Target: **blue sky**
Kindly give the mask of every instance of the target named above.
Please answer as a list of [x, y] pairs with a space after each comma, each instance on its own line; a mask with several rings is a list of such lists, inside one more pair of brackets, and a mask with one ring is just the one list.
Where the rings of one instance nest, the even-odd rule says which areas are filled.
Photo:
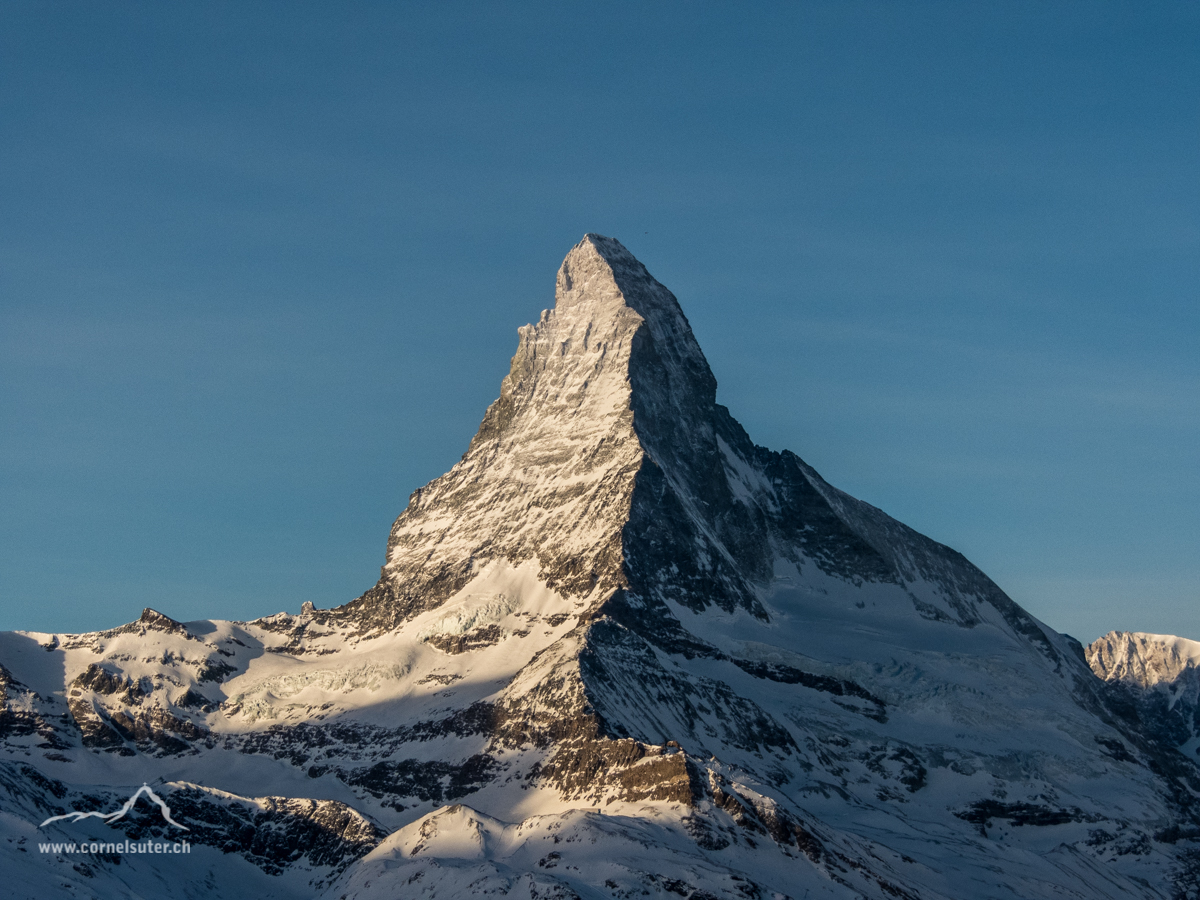
[[617, 236], [680, 298], [720, 383], [719, 395], [759, 444], [796, 451], [834, 483], [969, 556], [1033, 614], [1087, 642], [1112, 628], [1200, 636], [1200, 304], [1200, 7], [1190, 3], [423, 4], [103, 4], [11, 2], [0, 5], [0, 523], [0, 628], [69, 631], [115, 626], [151, 605], [177, 618], [240, 618], [347, 601], [375, 582], [389, 526], [412, 491], [456, 462], [497, 390], [521, 326], [552, 303], [556, 265], [586, 230]]

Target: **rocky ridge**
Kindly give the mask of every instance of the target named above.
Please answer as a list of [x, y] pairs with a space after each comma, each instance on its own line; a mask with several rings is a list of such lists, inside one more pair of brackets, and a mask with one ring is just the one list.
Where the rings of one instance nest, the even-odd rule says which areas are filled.
[[1110, 703], [1137, 722], [1139, 731], [1164, 746], [1176, 748], [1193, 759], [1200, 750], [1200, 643], [1173, 636], [1123, 632], [1112, 632], [1087, 646], [1087, 657], [1094, 672], [1105, 681], [1110, 697]]

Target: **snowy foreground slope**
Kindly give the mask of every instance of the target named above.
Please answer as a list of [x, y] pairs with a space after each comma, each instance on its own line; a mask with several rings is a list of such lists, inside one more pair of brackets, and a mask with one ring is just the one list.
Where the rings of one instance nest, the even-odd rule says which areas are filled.
[[[1087, 649], [1039, 623], [963, 557], [830, 486], [798, 457], [757, 447], [715, 397], [716, 383], [676, 301], [617, 241], [589, 234], [567, 257], [558, 275], [556, 307], [522, 330], [510, 373], [460, 463], [414, 495], [392, 529], [379, 583], [348, 605], [244, 622], [178, 622], [149, 609], [133, 624], [89, 635], [0, 634], [0, 840], [7, 897], [84, 897], [575, 898], [1194, 898], [1200, 888], [1200, 772], [1195, 764], [1197, 644], [1146, 635], [1110, 635]], [[40, 854], [38, 842], [124, 839], [190, 840], [188, 856]], [[39, 823], [72, 810], [114, 812], [145, 782], [159, 793], [186, 835], [144, 801], [122, 820]]]

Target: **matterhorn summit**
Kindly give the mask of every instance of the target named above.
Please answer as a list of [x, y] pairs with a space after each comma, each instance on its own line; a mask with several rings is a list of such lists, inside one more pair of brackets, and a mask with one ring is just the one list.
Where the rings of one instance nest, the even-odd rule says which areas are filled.
[[[460, 462], [414, 494], [391, 528], [378, 583], [348, 604], [239, 622], [180, 622], [152, 609], [135, 622], [91, 635], [0, 633], [0, 842], [12, 897], [297, 897], [730, 898], [1176, 898], [1200, 891], [1200, 770], [1196, 765], [1196, 645], [1161, 636], [1112, 634], [1088, 649], [1034, 619], [964, 557], [829, 485], [797, 455], [758, 447], [716, 398], [717, 383], [677, 300], [617, 240], [589, 234], [569, 252], [557, 275], [554, 306], [521, 330], [510, 371]], [[177, 842], [185, 833], [190, 851], [172, 856], [79, 855], [71, 847], [139, 839]], [[171, 820], [135, 798], [143, 783], [170, 808]], [[123, 809], [121, 819], [72, 814]]]

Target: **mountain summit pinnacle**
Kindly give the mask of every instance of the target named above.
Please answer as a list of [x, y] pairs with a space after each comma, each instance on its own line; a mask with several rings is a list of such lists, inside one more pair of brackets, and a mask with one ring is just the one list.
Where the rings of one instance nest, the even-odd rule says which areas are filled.
[[694, 392], [697, 400], [710, 404], [715, 401], [716, 382], [677, 300], [671, 292], [651, 276], [643, 264], [615, 239], [589, 233], [568, 254], [559, 270], [556, 282], [556, 303], [554, 312], [582, 314], [593, 324], [627, 309], [636, 313], [644, 323], [647, 334], [642, 342], [651, 341], [673, 379], [666, 390]]
[[487, 562], [501, 559], [514, 566], [536, 559], [544, 583], [571, 596], [601, 595], [628, 586], [624, 532], [630, 520], [635, 486], [648, 480], [647, 469], [682, 461], [681, 485], [696, 467], [720, 471], [713, 427], [716, 383], [676, 299], [617, 240], [589, 234], [569, 252], [557, 275], [555, 308], [544, 311], [537, 323], [522, 327], [512, 365], [465, 456], [450, 472], [415, 493], [390, 533], [386, 563], [379, 584], [352, 607], [366, 614], [369, 628], [389, 627], [441, 602], [464, 586]]
[[832, 487], [794, 455], [757, 448], [725, 408], [715, 402], [716, 382], [675, 296], [614, 238], [588, 234], [568, 253], [557, 275], [555, 306], [521, 329], [509, 373], [463, 458], [447, 473], [416, 492], [392, 528], [380, 580], [373, 589], [331, 616], [352, 618], [367, 633], [385, 631], [447, 601], [493, 565], [536, 567], [538, 581], [565, 597], [577, 598], [589, 615], [611, 617], [660, 646], [700, 651], [668, 604], [699, 612], [713, 606], [769, 619], [761, 601], [779, 575], [780, 565], [894, 586], [910, 612], [971, 627], [990, 615], [979, 606], [987, 603], [1014, 629], [1054, 658], [1058, 654], [1034, 621], [962, 557]]

